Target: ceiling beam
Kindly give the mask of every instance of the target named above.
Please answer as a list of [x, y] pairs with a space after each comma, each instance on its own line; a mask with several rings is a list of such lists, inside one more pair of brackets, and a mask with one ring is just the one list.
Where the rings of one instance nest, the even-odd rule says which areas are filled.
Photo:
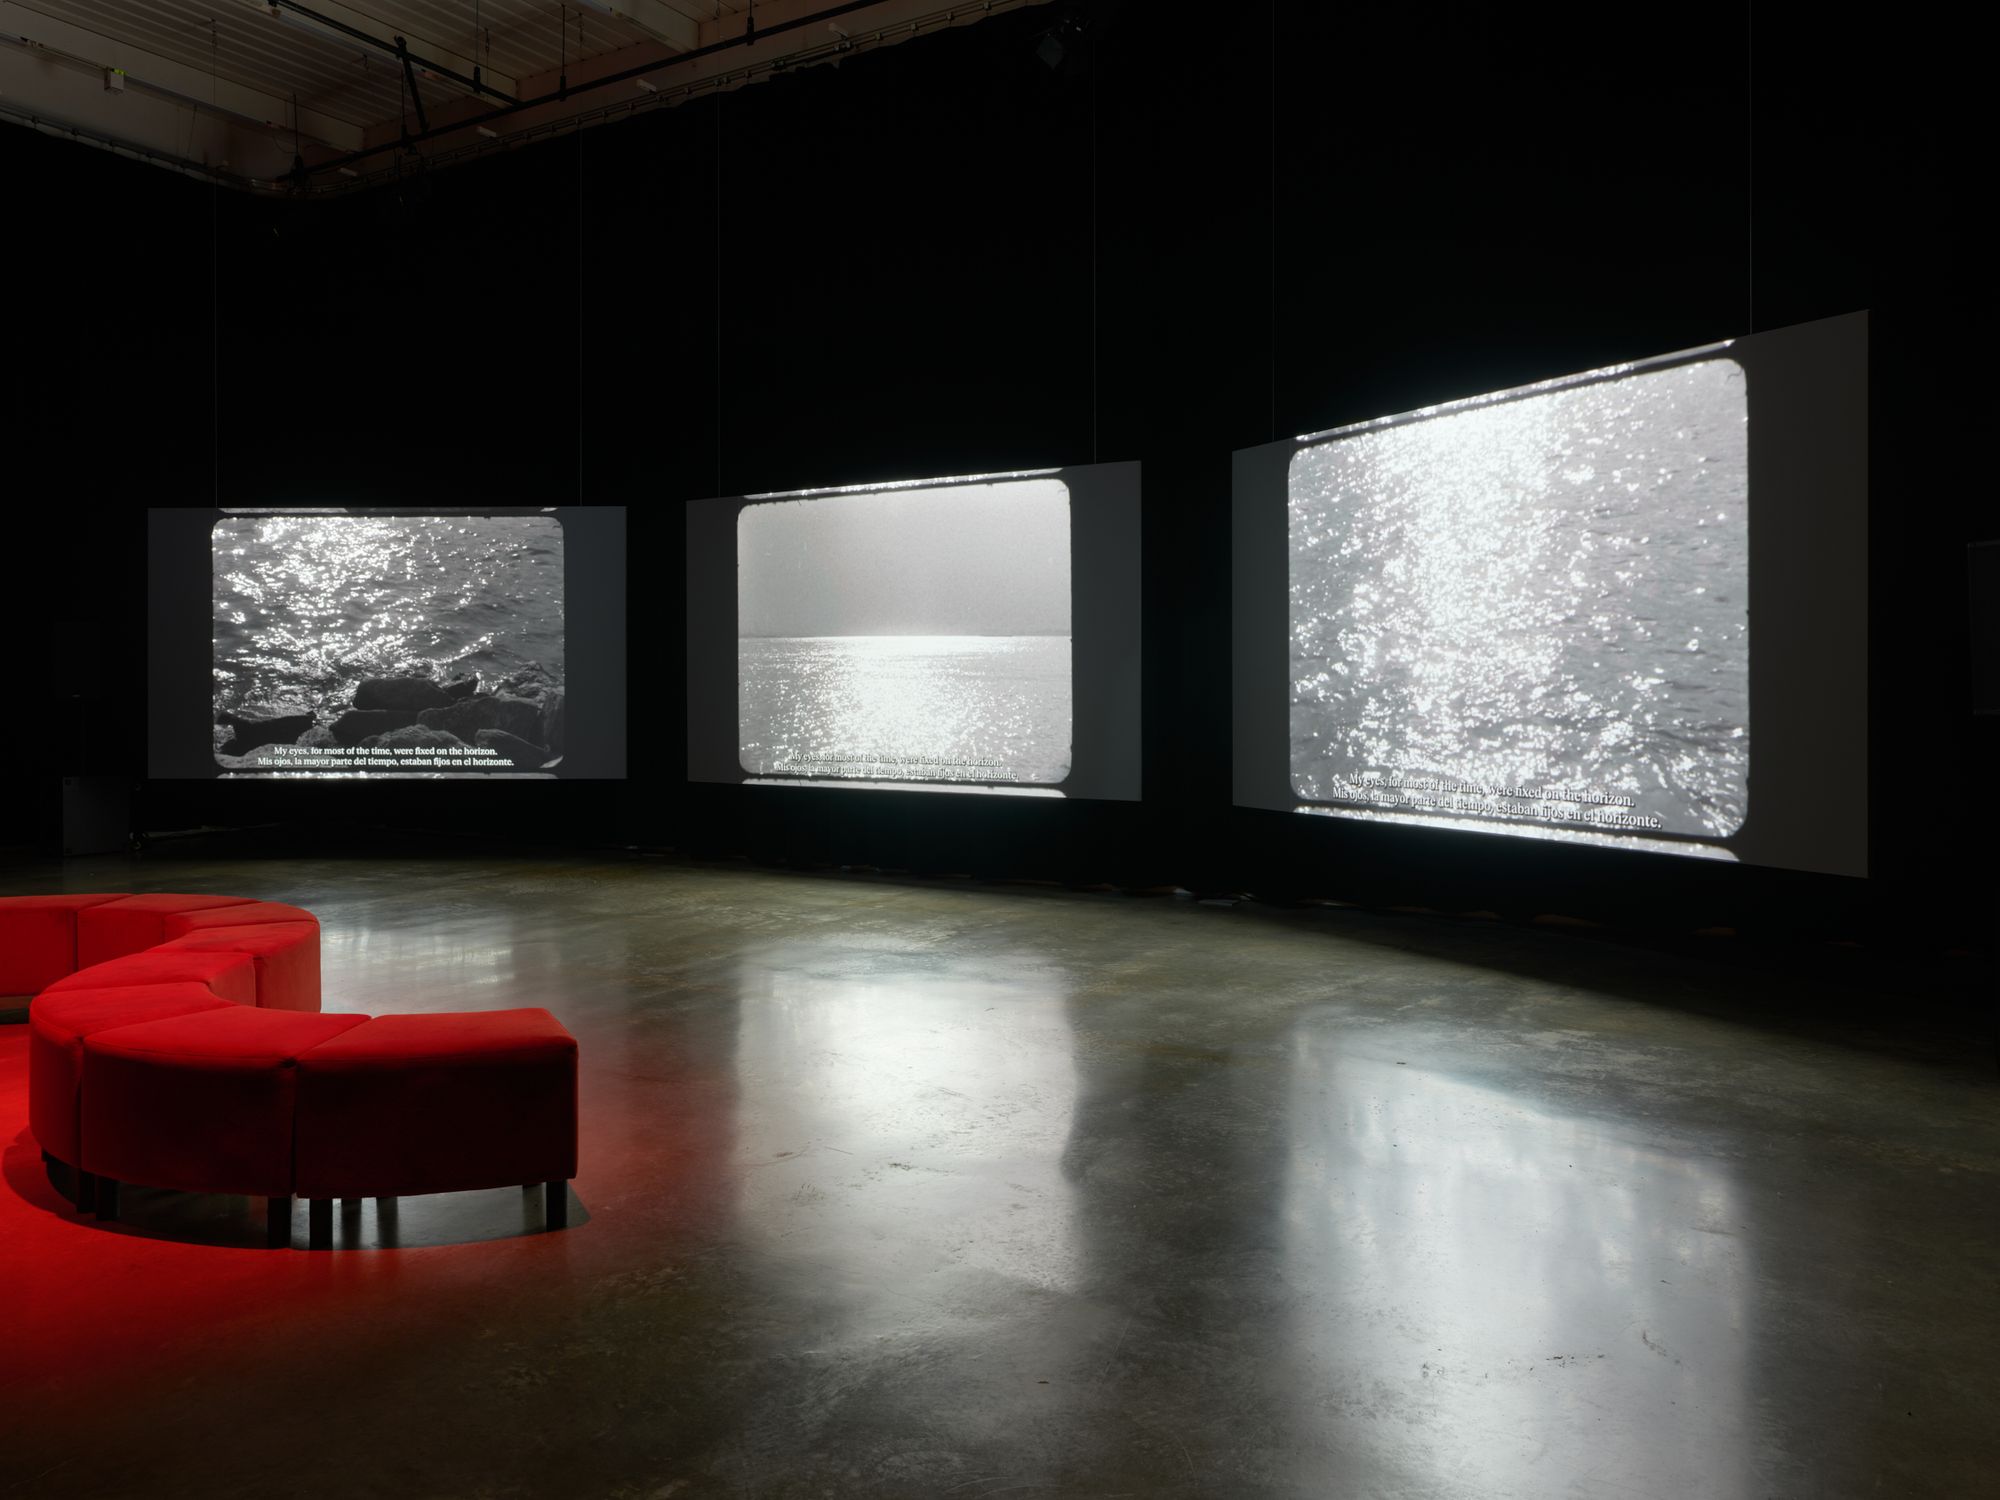
[[[275, 180], [290, 168], [292, 151], [288, 138], [281, 146], [266, 129], [247, 127], [229, 117], [195, 108], [186, 101], [132, 87], [121, 93], [106, 92], [101, 72], [57, 61], [54, 55], [31, 46], [0, 45], [0, 122], [0, 128], [13, 128], [12, 122], [121, 152], [210, 179], [241, 183], [246, 179]], [[324, 148], [307, 143], [308, 153], [324, 153]]]
[[677, 100], [709, 88], [733, 88], [782, 68], [824, 59], [834, 61], [851, 52], [981, 20], [1014, 9], [1045, 4], [1050, 0], [780, 0], [759, 0], [755, 33], [727, 23], [708, 41], [712, 23], [703, 23], [704, 46], [688, 54], [675, 54], [653, 40], [569, 63], [566, 69], [521, 76], [522, 101], [506, 108], [481, 108], [465, 98], [431, 110], [433, 127], [410, 138], [397, 120], [369, 126], [365, 151], [349, 159], [310, 164], [316, 174], [335, 167], [352, 176], [362, 163], [400, 145], [423, 145], [439, 137], [451, 137], [454, 147], [474, 130], [493, 139], [540, 130], [605, 106], [611, 96], [598, 91], [623, 85], [628, 105], [643, 96]]
[[[125, 81], [203, 110], [289, 133], [295, 127], [291, 101], [45, 15], [7, 0], [0, 0], [0, 29], [81, 66], [122, 74]], [[359, 150], [365, 137], [361, 125], [301, 106], [297, 111], [296, 127], [300, 135], [340, 151]], [[119, 96], [101, 89], [105, 96], [91, 123], [115, 132]]]
[[[253, 11], [274, 25], [282, 25], [347, 50], [357, 50], [371, 45], [339, 29], [344, 26], [369, 38], [383, 57], [396, 57], [396, 37], [402, 37], [410, 54], [470, 78], [478, 66], [481, 84], [498, 94], [514, 97], [519, 94], [515, 78], [485, 68], [459, 50], [397, 28], [389, 22], [333, 0], [302, 0], [308, 15], [289, 5], [275, 7], [266, 0], [233, 0], [240, 8]], [[423, 79], [470, 96], [473, 91], [463, 82], [418, 66]]]
[[701, 28], [699, 23], [659, 0], [577, 0], [587, 9], [619, 19], [678, 52], [689, 52], [701, 44]]
[[[827, 9], [826, 0], [760, 0], [753, 9], [757, 33]], [[910, 7], [885, 4], [877, 8], [883, 13], [879, 17], [874, 10], [864, 10], [841, 20], [827, 30], [795, 41], [794, 46], [814, 45], [831, 41], [846, 31], [872, 30], [889, 22], [894, 12], [907, 12]], [[699, 24], [700, 44], [711, 45], [743, 37], [748, 27], [750, 13], [724, 13]]]

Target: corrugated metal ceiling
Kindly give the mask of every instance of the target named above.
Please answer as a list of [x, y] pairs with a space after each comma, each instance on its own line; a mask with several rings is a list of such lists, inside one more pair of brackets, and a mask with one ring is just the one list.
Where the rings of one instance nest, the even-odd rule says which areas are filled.
[[[22, 8], [60, 19], [112, 40], [128, 43], [193, 69], [243, 84], [363, 127], [396, 118], [404, 107], [402, 75], [394, 57], [240, 0], [16, 0]], [[431, 47], [478, 63], [487, 71], [511, 80], [556, 71], [565, 64], [652, 42], [648, 33], [600, 11], [550, 0], [360, 0], [331, 14], [360, 12], [381, 37], [405, 36], [416, 52]], [[748, 0], [657, 0], [664, 8], [697, 23], [746, 12]], [[449, 79], [424, 80], [449, 94], [469, 92]]]
[[[0, 0], [0, 117], [191, 173], [258, 189], [317, 190], [441, 158], [453, 160], [672, 102], [956, 26], [1043, 0], [581, 0]], [[421, 109], [395, 49], [406, 39]]]

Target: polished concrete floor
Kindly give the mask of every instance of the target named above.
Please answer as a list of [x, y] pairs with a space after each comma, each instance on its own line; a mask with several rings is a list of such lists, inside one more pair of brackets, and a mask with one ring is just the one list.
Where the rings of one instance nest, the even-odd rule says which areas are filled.
[[1640, 951], [1572, 933], [1346, 909], [1276, 913], [1175, 900], [628, 861], [210, 861], [184, 854], [0, 873], [4, 889], [203, 889], [295, 901], [322, 916], [328, 1008], [385, 1011], [548, 1005], [582, 1041], [584, 1155], [568, 1232], [534, 1233], [537, 1206], [517, 1191], [409, 1200], [344, 1218], [334, 1253], [263, 1250], [260, 1202], [134, 1191], [120, 1226], [77, 1219], [48, 1187], [26, 1126], [23, 1027], [0, 1029], [0, 1495], [13, 1496], [680, 1497], [1656, 1497], [1980, 1496], [2000, 1493], [2000, 1093], [1977, 1021], [1925, 1018], [1921, 983], [1859, 956]]

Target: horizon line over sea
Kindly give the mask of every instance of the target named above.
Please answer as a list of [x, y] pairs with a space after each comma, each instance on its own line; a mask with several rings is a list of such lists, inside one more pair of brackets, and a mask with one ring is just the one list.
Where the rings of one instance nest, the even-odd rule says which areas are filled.
[[752, 777], [837, 776], [876, 780], [1060, 783], [1070, 770], [1072, 726], [1072, 663], [1069, 637], [1040, 635], [738, 637], [738, 746], [740, 767]]
[[862, 639], [923, 639], [946, 640], [979, 639], [1067, 639], [1073, 634], [1069, 631], [952, 632], [948, 633], [905, 631], [850, 632], [830, 634], [795, 635], [751, 633], [739, 631], [737, 640], [839, 640]]

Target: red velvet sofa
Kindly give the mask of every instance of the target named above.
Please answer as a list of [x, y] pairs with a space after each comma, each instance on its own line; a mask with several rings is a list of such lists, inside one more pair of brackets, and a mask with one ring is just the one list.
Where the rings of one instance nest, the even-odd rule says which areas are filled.
[[114, 894], [0, 897], [0, 994], [30, 995], [30, 1125], [47, 1161], [71, 1172], [78, 1209], [115, 1218], [119, 1184], [267, 1197], [269, 1242], [290, 1244], [293, 1197], [309, 1199], [309, 1244], [331, 1245], [332, 1200], [543, 1184], [548, 1225], [562, 1228], [577, 1155], [577, 1045], [555, 1018], [542, 1009], [375, 1017], [321, 1012], [318, 921], [301, 907], [224, 895]]

